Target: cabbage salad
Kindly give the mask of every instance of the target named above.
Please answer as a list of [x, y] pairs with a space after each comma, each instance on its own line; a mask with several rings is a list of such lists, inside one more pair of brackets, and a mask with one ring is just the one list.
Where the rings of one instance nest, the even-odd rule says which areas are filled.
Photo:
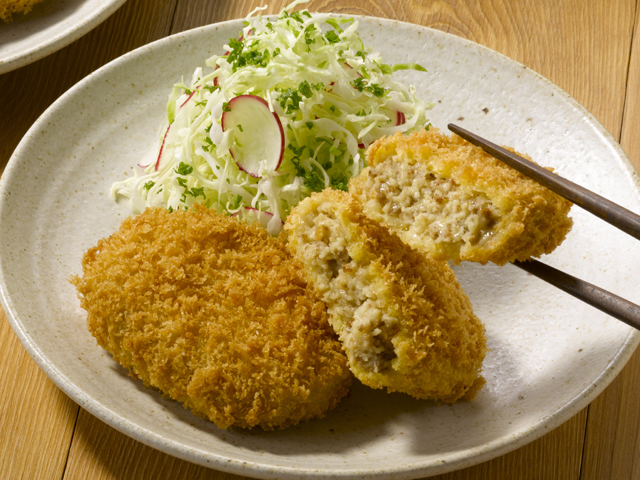
[[260, 13], [265, 7], [254, 10], [247, 18], [238, 38], [232, 38], [221, 53], [208, 59], [205, 68], [196, 68], [190, 83], [177, 83], [169, 96], [166, 123], [160, 133], [157, 160], [145, 165], [139, 164], [144, 170], [112, 186], [112, 197], [129, 197], [132, 210], [138, 213], [151, 206], [164, 206], [171, 211], [201, 202], [209, 208], [235, 215], [254, 212], [272, 235], [278, 234], [291, 208], [310, 194], [328, 188], [347, 190], [348, 181], [365, 167], [364, 150], [377, 138], [422, 127], [426, 123], [425, 110], [430, 107], [417, 98], [414, 90], [392, 80], [392, 72], [405, 69], [426, 70], [417, 64], [385, 65], [378, 54], [364, 44], [357, 32], [358, 22], [325, 14], [311, 14], [305, 10], [293, 11], [298, 1], [285, 8], [277, 18], [265, 18]]

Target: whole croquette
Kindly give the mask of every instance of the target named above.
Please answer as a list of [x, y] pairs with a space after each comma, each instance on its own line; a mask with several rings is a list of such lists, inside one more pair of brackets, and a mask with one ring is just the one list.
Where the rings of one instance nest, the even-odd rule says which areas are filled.
[[5, 22], [10, 23], [12, 20], [12, 15], [16, 13], [21, 13], [25, 14], [29, 13], [34, 5], [44, 0], [0, 0], [0, 18]]
[[446, 136], [436, 129], [416, 131], [409, 136], [398, 134], [374, 142], [367, 152], [368, 167], [350, 181], [349, 190], [363, 205], [365, 214], [395, 232], [409, 245], [426, 251], [436, 259], [451, 260], [456, 263], [464, 260], [482, 263], [492, 262], [499, 265], [516, 260], [523, 260], [552, 252], [565, 238], [574, 223], [568, 216], [571, 203], [456, 135]]
[[327, 321], [326, 306], [316, 297], [299, 272], [299, 268], [285, 248], [285, 238], [272, 238], [259, 224], [249, 224], [197, 206], [187, 212], [154, 208], [124, 220], [118, 231], [86, 252], [82, 261], [83, 275], [71, 277], [83, 307], [88, 313], [88, 329], [101, 346], [148, 387], [154, 387], [192, 410], [198, 416], [210, 419], [220, 428], [261, 426], [265, 430], [292, 425], [304, 420], [322, 416], [347, 394], [352, 378], [339, 342]]
[[485, 328], [473, 312], [469, 299], [458, 284], [452, 271], [446, 263], [431, 259], [403, 243], [397, 236], [363, 214], [361, 206], [354, 198], [344, 192], [325, 190], [306, 199], [293, 209], [285, 225], [289, 240], [288, 246], [294, 255], [303, 265], [307, 280], [317, 291], [328, 307], [330, 322], [339, 336], [348, 357], [351, 370], [362, 383], [372, 387], [404, 392], [416, 397], [452, 403], [461, 398], [472, 399], [485, 382], [480, 373], [486, 350]]

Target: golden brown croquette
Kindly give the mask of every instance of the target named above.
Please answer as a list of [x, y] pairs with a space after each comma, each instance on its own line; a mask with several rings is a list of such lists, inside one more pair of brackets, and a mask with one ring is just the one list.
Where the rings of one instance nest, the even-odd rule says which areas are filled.
[[363, 205], [365, 214], [398, 234], [407, 244], [425, 251], [438, 260], [451, 260], [456, 263], [465, 260], [484, 264], [490, 261], [499, 265], [515, 260], [523, 260], [552, 252], [564, 239], [573, 225], [568, 215], [571, 203], [486, 153], [455, 134], [448, 136], [435, 129], [414, 132], [409, 136], [398, 134], [374, 142], [367, 152], [368, 167], [357, 177], [351, 179], [349, 190]]
[[10, 23], [12, 20], [12, 15], [17, 13], [21, 13], [25, 14], [29, 13], [34, 5], [44, 0], [0, 0], [0, 18], [5, 22]]
[[485, 382], [480, 373], [486, 350], [485, 328], [473, 313], [470, 301], [457, 282], [451, 269], [446, 263], [431, 259], [403, 243], [397, 236], [363, 214], [361, 205], [347, 193], [330, 190], [325, 190], [306, 199], [293, 209], [285, 224], [291, 252], [303, 264], [306, 278], [327, 305], [331, 323], [343, 344], [352, 371], [361, 382], [372, 387], [404, 392], [418, 398], [431, 399], [452, 403], [461, 398], [472, 398]]
[[273, 239], [259, 224], [249, 224], [197, 206], [186, 212], [152, 208], [139, 215], [125, 219], [117, 232], [86, 252], [82, 261], [83, 275], [71, 277], [77, 288], [82, 307], [88, 312], [88, 329], [101, 346], [148, 387], [154, 387], [189, 408], [198, 416], [209, 419], [221, 428], [260, 426], [266, 430], [292, 425], [304, 420], [322, 416], [347, 394], [352, 378], [339, 342], [327, 321], [326, 307], [306, 284], [297, 265], [285, 247], [285, 235]]

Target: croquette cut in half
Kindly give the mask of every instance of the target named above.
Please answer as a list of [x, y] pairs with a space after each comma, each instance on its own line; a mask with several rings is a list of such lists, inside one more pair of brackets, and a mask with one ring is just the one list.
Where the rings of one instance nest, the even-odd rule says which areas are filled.
[[147, 209], [144, 213], [125, 219], [117, 232], [86, 252], [82, 261], [83, 275], [71, 278], [77, 288], [82, 307], [88, 312], [88, 327], [98, 344], [145, 384], [180, 402], [198, 416], [209, 419], [221, 428], [259, 426], [266, 430], [292, 425], [304, 420], [322, 416], [348, 393], [352, 377], [340, 344], [327, 319], [326, 306], [316, 297], [299, 272], [299, 268], [285, 247], [285, 238], [271, 238], [259, 224], [249, 224], [196, 206], [187, 212], [177, 210], [172, 213], [160, 208]]
[[4, 22], [9, 23], [13, 21], [12, 15], [14, 14], [21, 13], [25, 14], [29, 13], [34, 5], [43, 1], [44, 0], [0, 0], [0, 17]]
[[308, 281], [327, 305], [331, 323], [341, 340], [352, 371], [361, 382], [371, 387], [403, 392], [419, 398], [452, 403], [461, 398], [472, 399], [485, 382], [480, 373], [486, 350], [485, 328], [473, 312], [470, 301], [457, 282], [453, 272], [446, 262], [436, 261], [404, 244], [397, 236], [363, 214], [361, 206], [353, 197], [344, 192], [325, 190], [306, 199], [293, 209], [285, 225], [289, 240], [288, 247], [302, 264]]
[[398, 234], [407, 244], [425, 251], [438, 260], [467, 261], [503, 265], [510, 261], [527, 259], [550, 253], [564, 240], [573, 223], [568, 216], [571, 203], [456, 135], [447, 136], [436, 129], [415, 131], [409, 137], [400, 133], [375, 141], [367, 152], [368, 167], [358, 176], [351, 179], [349, 190], [363, 205], [365, 214]]

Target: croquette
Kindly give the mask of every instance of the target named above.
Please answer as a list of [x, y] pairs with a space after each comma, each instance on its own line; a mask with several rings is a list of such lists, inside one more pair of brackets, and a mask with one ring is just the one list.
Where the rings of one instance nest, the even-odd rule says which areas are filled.
[[390, 229], [409, 245], [427, 252], [437, 260], [469, 261], [502, 265], [515, 260], [524, 260], [552, 252], [564, 239], [574, 223], [568, 216], [571, 203], [493, 157], [455, 134], [448, 136], [435, 129], [415, 131], [409, 136], [398, 134], [375, 141], [367, 152], [368, 167], [350, 181], [349, 190], [363, 205], [365, 214]]
[[71, 277], [82, 306], [88, 313], [88, 329], [102, 347], [145, 384], [180, 402], [198, 416], [209, 419], [221, 428], [259, 426], [266, 430], [293, 425], [300, 421], [322, 416], [348, 393], [352, 377], [340, 344], [327, 319], [326, 307], [308, 286], [285, 246], [285, 236], [273, 238], [258, 224], [251, 224], [196, 206], [186, 212], [153, 208], [124, 220], [118, 231], [85, 252], [82, 262], [83, 275]]
[[480, 373], [486, 350], [485, 330], [447, 263], [434, 260], [403, 243], [397, 236], [364, 215], [360, 203], [347, 193], [328, 189], [304, 200], [293, 209], [285, 225], [290, 250], [303, 266], [306, 278], [327, 305], [331, 323], [343, 344], [352, 371], [361, 382], [371, 387], [403, 392], [418, 398], [452, 403], [462, 398], [472, 399], [485, 382]]
[[12, 15], [16, 13], [21, 13], [25, 14], [29, 13], [34, 5], [44, 0], [0, 0], [0, 17], [4, 22], [8, 23], [12, 22]]

